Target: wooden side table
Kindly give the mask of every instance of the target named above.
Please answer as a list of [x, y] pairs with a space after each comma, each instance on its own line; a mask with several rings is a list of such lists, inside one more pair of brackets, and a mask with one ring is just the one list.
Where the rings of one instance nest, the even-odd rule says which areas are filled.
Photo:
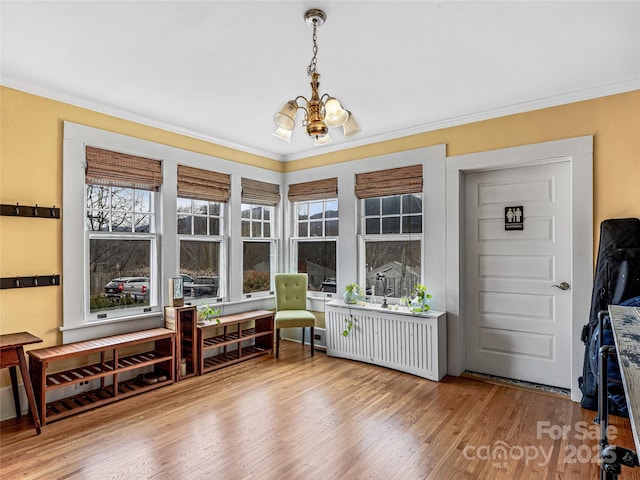
[[37, 434], [41, 434], [41, 425], [35, 401], [34, 393], [29, 372], [25, 358], [23, 346], [29, 344], [43, 342], [41, 339], [27, 332], [16, 333], [0, 335], [0, 368], [9, 368], [17, 418], [21, 416], [16, 367], [19, 366], [23, 380], [29, 404], [30, 413], [32, 417], [35, 429]]

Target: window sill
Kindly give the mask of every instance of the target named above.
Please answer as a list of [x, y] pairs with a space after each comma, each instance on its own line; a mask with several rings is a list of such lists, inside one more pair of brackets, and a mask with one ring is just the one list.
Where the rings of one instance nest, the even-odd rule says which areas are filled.
[[88, 322], [76, 325], [61, 326], [59, 329], [63, 335], [63, 343], [68, 343], [92, 339], [107, 336], [114, 335], [153, 328], [164, 327], [164, 321], [162, 312], [153, 312], [151, 313], [127, 317], [123, 317], [107, 320], [101, 320]]

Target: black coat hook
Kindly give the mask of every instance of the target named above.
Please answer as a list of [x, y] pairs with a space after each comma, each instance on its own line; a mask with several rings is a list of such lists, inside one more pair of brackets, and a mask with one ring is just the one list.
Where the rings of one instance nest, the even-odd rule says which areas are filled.
[[0, 204], [0, 214], [7, 216], [31, 217], [42, 218], [60, 218], [60, 209], [55, 207], [39, 207], [39, 205], [31, 206], [20, 205], [17, 202], [15, 205], [11, 204]]

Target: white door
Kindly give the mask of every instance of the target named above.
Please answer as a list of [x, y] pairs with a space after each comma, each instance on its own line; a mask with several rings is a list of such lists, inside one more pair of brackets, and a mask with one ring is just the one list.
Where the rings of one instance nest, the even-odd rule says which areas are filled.
[[[571, 270], [570, 164], [563, 162], [470, 173], [465, 174], [465, 186], [466, 370], [566, 388], [571, 387], [571, 290], [570, 286]], [[563, 284], [564, 290], [555, 286]]]

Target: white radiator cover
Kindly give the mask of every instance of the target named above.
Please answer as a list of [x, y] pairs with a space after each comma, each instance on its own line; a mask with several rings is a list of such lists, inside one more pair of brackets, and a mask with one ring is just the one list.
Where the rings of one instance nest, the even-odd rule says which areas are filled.
[[[436, 381], [440, 380], [447, 374], [446, 327], [446, 316], [445, 312], [431, 311], [426, 314], [412, 314], [407, 309], [401, 310], [383, 309], [378, 306], [366, 306], [346, 305], [343, 301], [335, 300], [327, 304], [325, 319], [327, 350], [327, 355], [365, 362], [398, 370]], [[346, 325], [345, 319], [352, 316], [353, 321], [352, 328], [348, 335], [342, 335]]]

